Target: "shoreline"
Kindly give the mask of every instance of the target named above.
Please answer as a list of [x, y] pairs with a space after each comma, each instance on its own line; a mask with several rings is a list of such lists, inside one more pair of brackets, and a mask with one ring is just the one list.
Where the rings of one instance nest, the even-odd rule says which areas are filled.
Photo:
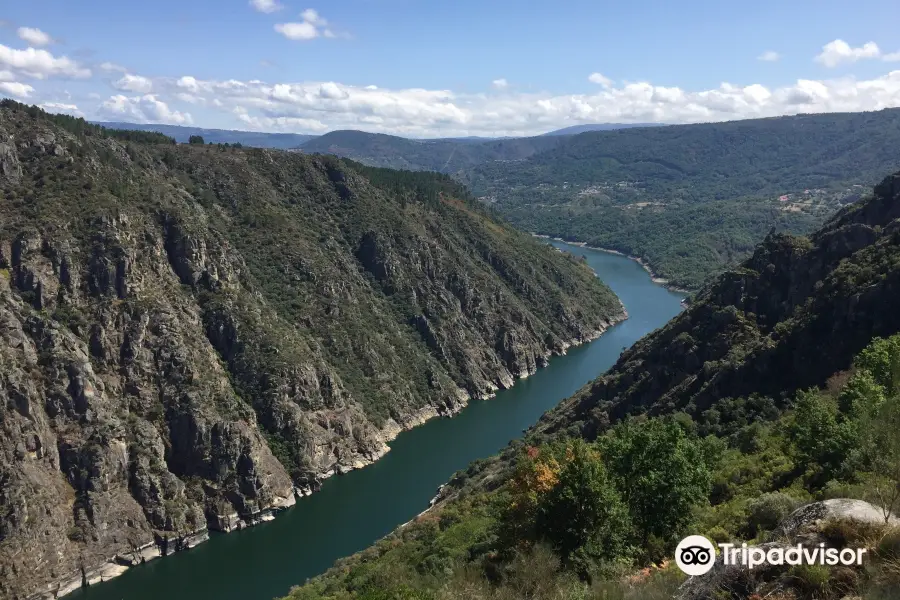
[[[216, 527], [211, 526], [165, 540], [175, 546], [163, 550], [159, 540], [154, 539], [128, 552], [119, 553], [100, 563], [69, 574], [27, 596], [26, 600], [52, 600], [121, 576], [132, 568], [160, 558], [168, 558], [208, 541], [211, 533], [226, 534], [253, 527], [263, 523], [277, 520], [278, 516], [295, 506], [305, 497], [320, 491], [324, 481], [336, 475], [343, 475], [373, 464], [390, 452], [389, 443], [405, 431], [409, 431], [437, 417], [452, 418], [463, 410], [474, 400], [490, 400], [499, 391], [511, 388], [518, 382], [546, 367], [553, 357], [566, 355], [568, 349], [596, 341], [613, 326], [630, 318], [620, 299], [621, 311], [605, 320], [598, 328], [582, 336], [563, 343], [561, 349], [547, 349], [544, 353], [545, 362], [530, 372], [498, 374], [499, 386], [492, 386], [493, 390], [479, 397], [468, 394], [460, 395], [460, 403], [448, 411], [440, 411], [433, 405], [424, 406], [409, 415], [400, 423], [391, 419], [379, 430], [378, 439], [383, 446], [369, 455], [359, 455], [352, 464], [335, 464], [329, 470], [316, 474], [317, 487], [293, 485], [291, 498], [280, 498], [270, 506], [262, 508], [246, 520], [236, 514], [222, 515], [228, 525]], [[404, 527], [433, 508], [434, 499], [428, 508], [405, 523], [397, 525], [395, 529]]]
[[569, 241], [562, 238], [542, 234], [532, 233], [531, 235], [538, 238], [556, 241], [575, 246], [586, 248], [592, 250], [625, 257], [638, 263], [650, 276], [652, 282], [674, 292], [688, 294], [694, 293], [694, 290], [692, 290], [671, 284], [669, 280], [661, 277], [652, 269], [648, 263], [641, 258], [613, 249], [591, 246], [584, 242]]

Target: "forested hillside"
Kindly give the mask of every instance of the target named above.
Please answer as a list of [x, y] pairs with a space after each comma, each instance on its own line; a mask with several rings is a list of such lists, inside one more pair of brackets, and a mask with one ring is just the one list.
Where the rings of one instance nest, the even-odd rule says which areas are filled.
[[294, 148], [316, 137], [312, 135], [285, 133], [270, 133], [246, 131], [214, 129], [162, 124], [147, 124], [116, 122], [99, 122], [98, 124], [110, 129], [157, 132], [170, 136], [178, 142], [187, 143], [193, 135], [202, 137], [205, 143], [221, 144], [237, 144], [253, 147], [287, 149]]
[[883, 174], [900, 167], [900, 153], [893, 150], [900, 142], [900, 108], [868, 113], [808, 115], [707, 124], [590, 132], [568, 138], [559, 146], [521, 161], [484, 163], [459, 175], [471, 188], [516, 225], [529, 231], [617, 250], [643, 258], [661, 276], [678, 285], [696, 289], [711, 274], [746, 256], [770, 229], [799, 233], [811, 231], [842, 205], [859, 198], [861, 190], [875, 184]]
[[[900, 595], [897, 566], [900, 530], [882, 515], [899, 510], [900, 420], [900, 317], [894, 307], [900, 297], [900, 173], [883, 180], [869, 197], [844, 209], [808, 238], [771, 234], [741, 266], [718, 277], [682, 314], [623, 353], [612, 369], [555, 409], [499, 456], [474, 463], [444, 487], [435, 506], [379, 543], [292, 591], [291, 599], [417, 600], [551, 598], [659, 600], [670, 598], [750, 600], [767, 597], [789, 600], [890, 599]], [[730, 571], [684, 588], [684, 577], [669, 559], [679, 539], [690, 532], [718, 541], [778, 544], [796, 543], [784, 521], [799, 506], [826, 498], [860, 498], [878, 505], [874, 522], [851, 516], [819, 523], [812, 539], [834, 547], [866, 547], [871, 559], [860, 568], [813, 566], [751, 573]]]
[[588, 267], [499, 222], [448, 176], [374, 169], [332, 157], [210, 145], [178, 145], [162, 134], [111, 130], [3, 100], [0, 109], [0, 597], [61, 593], [152, 557], [196, 544], [212, 529], [228, 531], [293, 503], [297, 492], [314, 492], [324, 477], [368, 464], [387, 451], [386, 440], [431, 416], [454, 414], [472, 397], [481, 398], [546, 364], [548, 357], [594, 337], [623, 315], [621, 304]]
[[368, 165], [398, 169], [423, 170], [451, 173], [471, 168], [478, 164], [489, 161], [517, 161], [554, 147], [559, 143], [562, 137], [555, 136], [493, 140], [415, 140], [389, 135], [368, 133], [360, 131], [335, 131], [306, 142], [300, 148], [303, 152], [332, 154], [356, 160]]

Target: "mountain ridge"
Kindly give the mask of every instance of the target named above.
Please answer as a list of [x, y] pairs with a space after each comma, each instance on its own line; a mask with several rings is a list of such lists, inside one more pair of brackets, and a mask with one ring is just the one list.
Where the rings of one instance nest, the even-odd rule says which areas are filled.
[[6, 101], [0, 104], [0, 289], [0, 473], [0, 595], [50, 597], [116, 575], [131, 565], [203, 542], [209, 530], [228, 531], [258, 522], [317, 489], [324, 477], [376, 461], [393, 435], [430, 417], [455, 413], [471, 398], [484, 398], [544, 365], [548, 357], [593, 338], [624, 315], [618, 299], [586, 267], [498, 221], [450, 177], [371, 168], [339, 159], [268, 150], [177, 144], [162, 136], [101, 129], [81, 121]]

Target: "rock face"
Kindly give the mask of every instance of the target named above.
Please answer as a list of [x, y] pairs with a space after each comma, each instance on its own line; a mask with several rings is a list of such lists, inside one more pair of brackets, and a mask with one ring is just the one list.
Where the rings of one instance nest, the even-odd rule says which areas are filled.
[[[886, 523], [884, 512], [879, 508], [861, 500], [847, 499], [833, 499], [810, 504], [800, 508], [785, 519], [774, 533], [774, 540], [753, 547], [767, 552], [774, 550], [785, 551], [800, 544], [811, 551], [820, 547], [829, 548], [873, 551], [856, 543], [847, 544], [847, 540], [837, 539], [826, 530], [829, 523], [840, 522], [852, 529], [864, 529], [868, 527], [884, 527]], [[712, 570], [703, 575], [690, 578], [685, 582], [677, 596], [678, 600], [717, 600], [722, 597], [739, 598], [766, 598], [777, 592], [783, 593], [803, 583], [790, 573], [791, 565], [775, 565], [764, 563], [751, 569], [741, 564], [725, 564], [724, 556], [720, 553]], [[890, 526], [896, 526], [900, 521], [896, 517], [889, 515]], [[838, 566], [852, 572], [855, 566]]]
[[585, 266], [493, 220], [448, 179], [429, 174], [409, 175], [370, 169], [329, 158], [277, 152], [151, 143], [3, 101], [0, 112], [0, 598], [51, 597], [116, 575], [128, 566], [187, 548], [206, 539], [208, 529], [230, 530], [270, 518], [271, 513], [295, 503], [295, 493], [315, 491], [324, 477], [368, 464], [386, 452], [389, 438], [431, 416], [454, 414], [472, 397], [484, 397], [530, 373], [572, 344], [590, 340], [623, 315], [619, 301]]
[[732, 398], [769, 397], [782, 406], [797, 390], [824, 384], [832, 374], [850, 367], [851, 359], [875, 336], [888, 336], [900, 331], [900, 313], [894, 308], [900, 298], [900, 173], [884, 179], [872, 196], [842, 210], [808, 239], [771, 234], [740, 267], [721, 276], [696, 297], [691, 306], [662, 329], [644, 338], [624, 353], [612, 369], [547, 415], [537, 429], [548, 433], [573, 428], [590, 439], [611, 422], [633, 413], [659, 414], [685, 411], [707, 424], [717, 424], [719, 403]]

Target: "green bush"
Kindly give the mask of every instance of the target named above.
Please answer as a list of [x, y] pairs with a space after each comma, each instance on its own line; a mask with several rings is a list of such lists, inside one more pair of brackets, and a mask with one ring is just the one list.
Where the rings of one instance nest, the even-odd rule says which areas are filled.
[[750, 501], [747, 507], [747, 532], [750, 537], [755, 537], [761, 532], [774, 530], [780, 522], [801, 504], [798, 500], [783, 492], [770, 492], [762, 495]]

